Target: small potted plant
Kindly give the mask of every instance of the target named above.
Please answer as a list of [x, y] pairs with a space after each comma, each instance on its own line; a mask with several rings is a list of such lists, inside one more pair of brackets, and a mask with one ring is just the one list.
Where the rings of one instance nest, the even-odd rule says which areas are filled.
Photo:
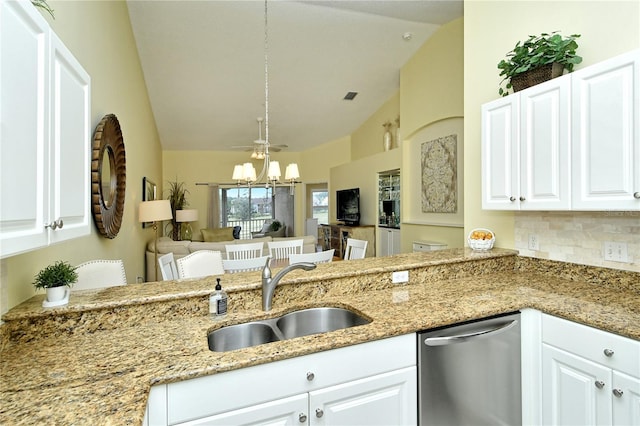
[[171, 226], [170, 234], [173, 240], [177, 241], [181, 240], [181, 227], [179, 222], [177, 222], [176, 211], [181, 210], [188, 206], [186, 196], [189, 192], [185, 187], [184, 182], [178, 182], [176, 178], [175, 182], [169, 181], [169, 188], [168, 190], [169, 194], [167, 198], [170, 202], [172, 210], [172, 218], [170, 222], [167, 226]]
[[69, 288], [77, 281], [78, 277], [75, 267], [64, 261], [58, 261], [53, 264], [46, 267], [39, 272], [35, 277], [33, 284], [36, 289], [46, 288], [47, 296], [45, 302], [59, 304], [64, 304], [68, 302]]
[[507, 96], [510, 88], [515, 92], [562, 75], [565, 69], [569, 72], [573, 71], [574, 65], [581, 63], [583, 59], [575, 53], [578, 47], [576, 40], [581, 35], [575, 34], [563, 38], [557, 31], [550, 34], [546, 33], [536, 36], [532, 35], [524, 42], [518, 41], [513, 50], [506, 54], [507, 58], [500, 61], [497, 66], [503, 79], [500, 83], [507, 82], [505, 88], [499, 87], [500, 96]]

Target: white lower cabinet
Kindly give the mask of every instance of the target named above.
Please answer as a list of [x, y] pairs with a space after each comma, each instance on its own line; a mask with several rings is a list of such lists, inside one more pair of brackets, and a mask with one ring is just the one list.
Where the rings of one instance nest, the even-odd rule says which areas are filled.
[[151, 391], [145, 421], [146, 425], [223, 425], [293, 425], [324, 425], [339, 424], [343, 425], [382, 424], [406, 425], [417, 424], [416, 337], [410, 334], [318, 353], [170, 384], [154, 386]]
[[640, 425], [640, 342], [572, 322], [547, 315], [542, 316], [542, 402], [541, 406], [543, 425]]

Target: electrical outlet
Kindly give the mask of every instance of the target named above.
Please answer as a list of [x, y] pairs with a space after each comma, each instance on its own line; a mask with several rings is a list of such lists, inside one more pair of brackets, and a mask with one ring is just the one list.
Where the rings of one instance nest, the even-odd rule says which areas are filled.
[[528, 249], [531, 250], [538, 251], [539, 249], [539, 244], [538, 235], [536, 234], [529, 234], [528, 237]]
[[401, 271], [393, 272], [392, 275], [392, 283], [404, 283], [408, 282], [409, 276], [408, 271], [404, 270], [406, 271]]
[[606, 241], [604, 244], [604, 260], [609, 261], [625, 263], [628, 263], [628, 250], [627, 243], [617, 242], [612, 242]]

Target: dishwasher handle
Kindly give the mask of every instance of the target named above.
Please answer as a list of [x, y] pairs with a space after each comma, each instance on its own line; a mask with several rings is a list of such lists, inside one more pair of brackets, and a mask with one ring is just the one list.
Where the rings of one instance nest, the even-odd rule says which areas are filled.
[[443, 337], [430, 337], [425, 339], [424, 343], [428, 346], [442, 346], [467, 342], [468, 340], [482, 338], [491, 336], [495, 334], [501, 333], [506, 331], [517, 324], [518, 320], [514, 320], [504, 324], [502, 324], [496, 327], [484, 330], [469, 333]]

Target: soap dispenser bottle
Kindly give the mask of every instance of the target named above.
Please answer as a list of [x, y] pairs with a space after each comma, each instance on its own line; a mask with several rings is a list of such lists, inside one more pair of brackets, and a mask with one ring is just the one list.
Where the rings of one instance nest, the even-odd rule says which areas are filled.
[[218, 317], [226, 315], [227, 311], [227, 296], [226, 292], [222, 288], [220, 282], [220, 278], [217, 278], [217, 283], [215, 287], [215, 291], [210, 297], [210, 305], [209, 309], [211, 317]]

